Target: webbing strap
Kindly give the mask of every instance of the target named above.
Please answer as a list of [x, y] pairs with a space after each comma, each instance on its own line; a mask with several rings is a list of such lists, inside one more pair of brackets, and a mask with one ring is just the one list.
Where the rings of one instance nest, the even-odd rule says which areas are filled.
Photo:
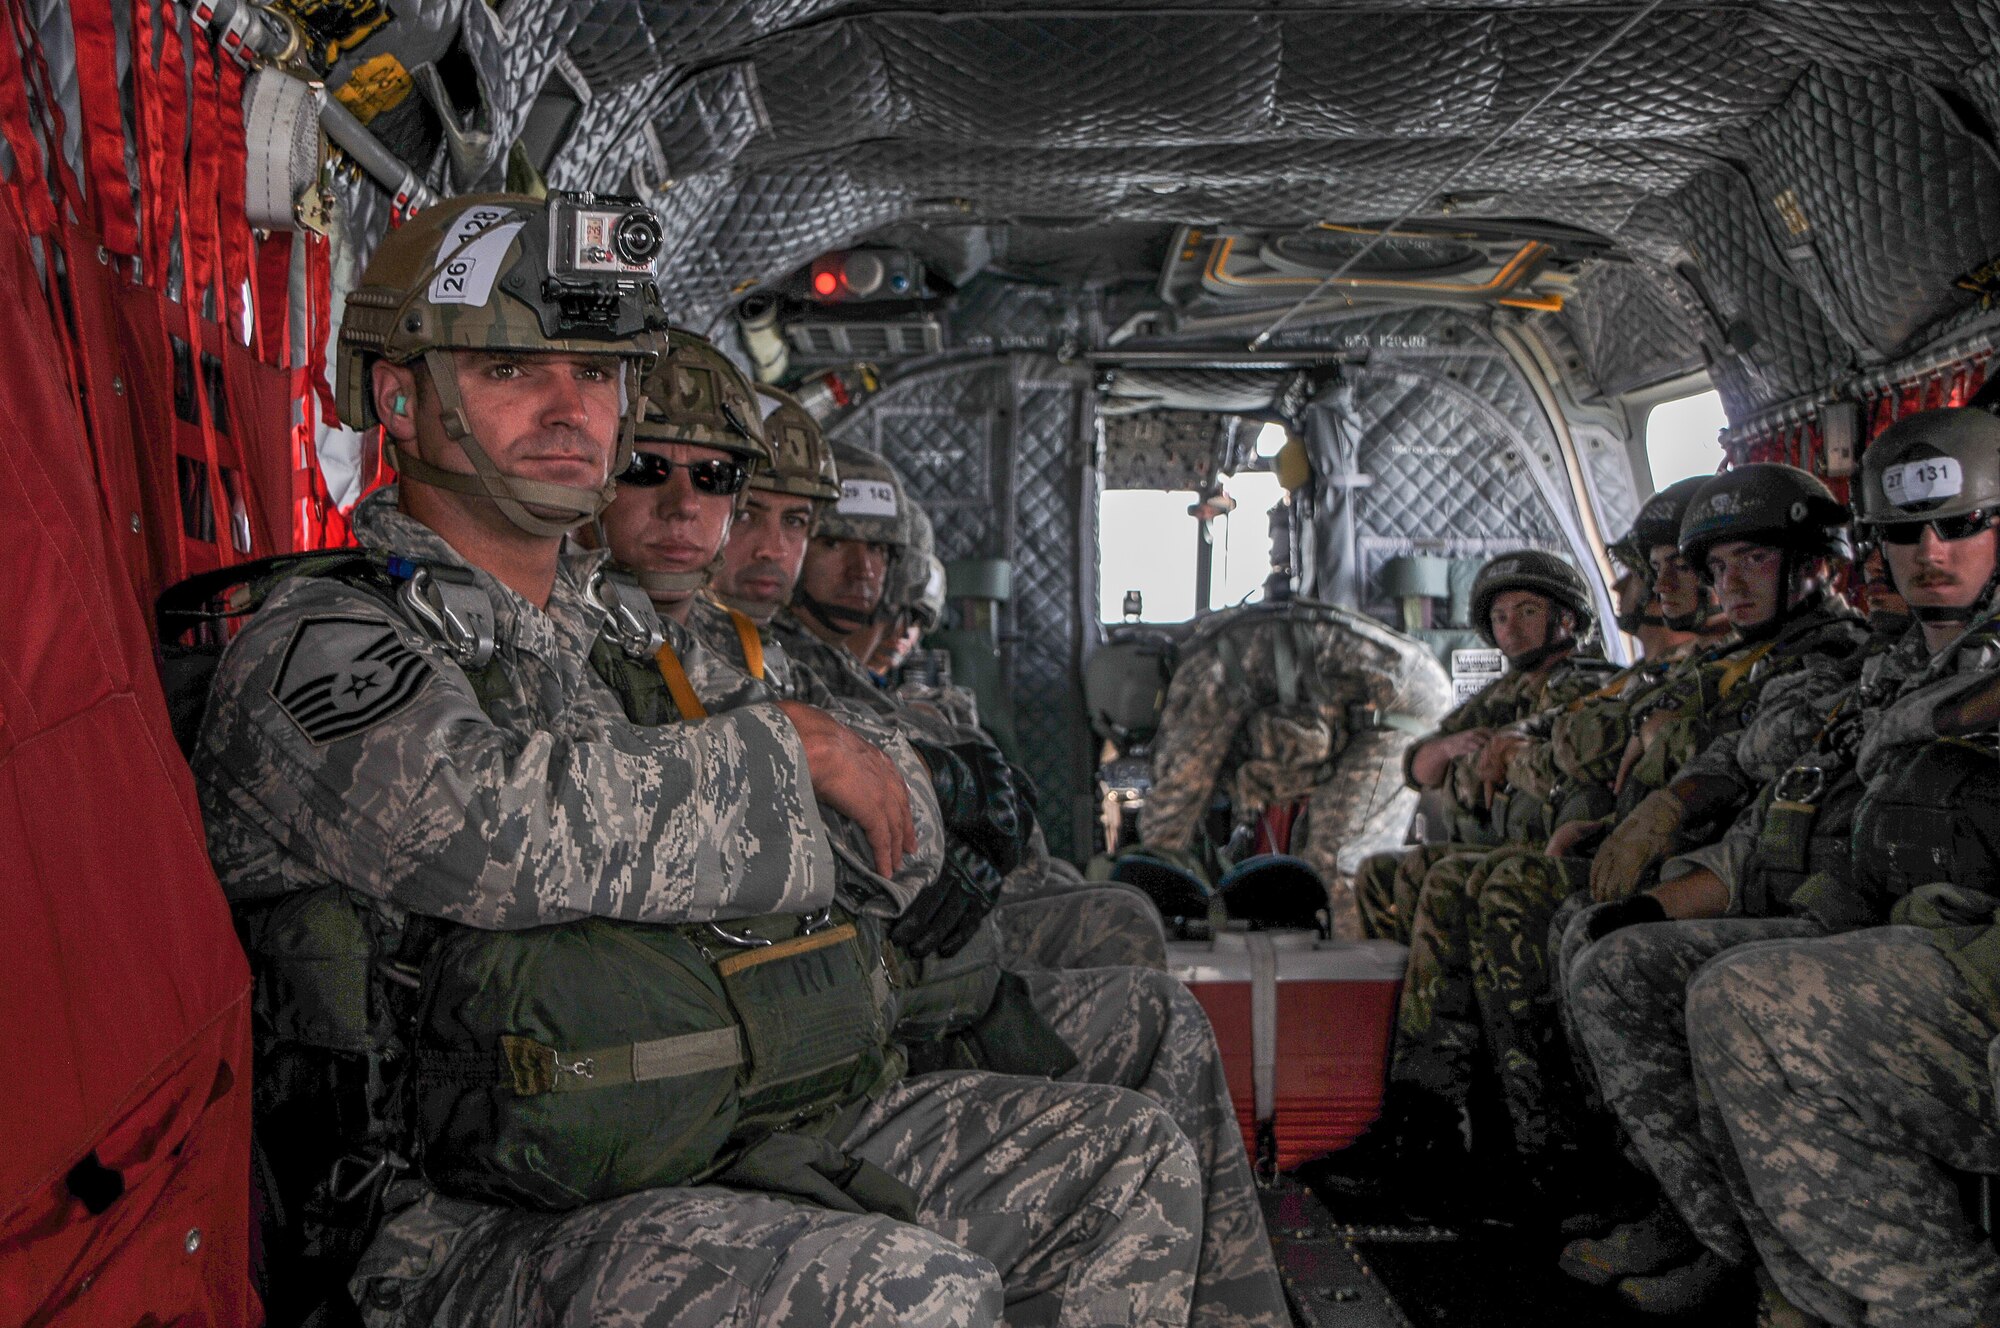
[[729, 956], [716, 964], [717, 974], [726, 978], [751, 968], [848, 942], [857, 938], [857, 929], [851, 924], [842, 924], [831, 928], [814, 932]]
[[661, 644], [655, 656], [660, 673], [683, 720], [691, 722], [708, 718], [708, 712], [697, 695], [670, 641]]
[[580, 1091], [648, 1082], [732, 1068], [743, 1063], [744, 1055], [736, 1026], [727, 1027], [567, 1054], [525, 1037], [502, 1035], [501, 1048], [516, 1096]]
[[1275, 1070], [1277, 1049], [1277, 954], [1270, 936], [1252, 931], [1245, 938], [1251, 965], [1251, 1019], [1254, 1120], [1261, 1123], [1275, 1118]]
[[1286, 706], [1295, 705], [1299, 698], [1299, 664], [1295, 642], [1288, 628], [1290, 624], [1285, 624], [1275, 633], [1273, 661], [1277, 689], [1280, 702]]
[[105, 247], [120, 255], [135, 256], [139, 253], [139, 233], [125, 166], [125, 135], [121, 118], [117, 74], [117, 45], [110, 4], [103, 0], [72, 0], [69, 9], [73, 37], [85, 166], [94, 220]]
[[1725, 667], [1718, 680], [1718, 697], [1726, 697], [1748, 676], [1751, 671], [1775, 646], [1776, 641], [1767, 641]]
[[733, 625], [743, 650], [746, 670], [751, 676], [759, 681], [765, 680], [765, 663], [764, 644], [755, 622], [742, 612], [725, 606]]

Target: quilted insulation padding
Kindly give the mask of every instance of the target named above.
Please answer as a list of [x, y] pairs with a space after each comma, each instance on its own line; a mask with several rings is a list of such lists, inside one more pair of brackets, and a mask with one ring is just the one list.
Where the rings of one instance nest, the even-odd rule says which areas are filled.
[[1130, 415], [1103, 418], [1102, 482], [1105, 489], [1195, 490], [1213, 473], [1226, 443], [1231, 417], [1208, 410], [1150, 410]]
[[[1804, 77], [1780, 111], [1760, 124], [1754, 134], [1753, 174], [1760, 184], [1759, 196], [1781, 245], [1808, 247], [1831, 278], [1832, 293], [1880, 356], [1898, 352], [1924, 327], [1971, 302], [1974, 297], [1953, 287], [1954, 278], [2000, 253], [2000, 163], [1991, 144], [1968, 131], [1932, 88], [1886, 69], [1857, 74], [1820, 66]], [[1822, 234], [1844, 237], [1845, 243], [1824, 244]], [[1935, 222], [1950, 217], [1949, 229]]]
[[1013, 705], [1021, 758], [1042, 794], [1042, 822], [1053, 852], [1066, 858], [1088, 855], [1084, 830], [1093, 753], [1078, 674], [1085, 627], [1080, 610], [1089, 567], [1095, 567], [1094, 506], [1084, 504], [1086, 478], [1092, 474], [1085, 410], [1088, 380], [1044, 357], [1018, 355], [933, 368], [891, 384], [829, 429], [832, 436], [879, 452], [895, 464], [933, 521], [939, 559], [1004, 558], [1014, 563], [1013, 598], [1003, 611], [1002, 670]]
[[1566, 304], [1563, 316], [1584, 358], [1591, 381], [1606, 398], [1685, 374], [1703, 367], [1698, 348], [1700, 329], [1686, 305], [1673, 298], [1667, 284], [1681, 279], [1666, 270], [1648, 271], [1630, 263], [1598, 263], [1580, 279], [1576, 298]]
[[[1419, 552], [1471, 558], [1522, 546], [1550, 549], [1581, 563], [1588, 556], [1577, 534], [1573, 504], [1561, 515], [1551, 505], [1550, 474], [1539, 474], [1530, 453], [1553, 453], [1555, 443], [1537, 400], [1513, 364], [1485, 330], [1450, 313], [1420, 310], [1347, 322], [1339, 330], [1303, 331], [1295, 338], [1371, 347], [1367, 363], [1350, 367], [1309, 406], [1306, 433], [1314, 464], [1311, 503], [1312, 593], [1393, 619], [1396, 609], [1375, 590], [1382, 564], [1394, 556]], [[1629, 476], [1613, 457], [1598, 478], [1621, 506], [1631, 505]]]
[[[1734, 171], [1719, 170], [1703, 173], [1674, 199], [1693, 266], [1685, 272], [1714, 313], [1708, 333], [1712, 356], [1719, 364], [1718, 384], [1732, 417], [1739, 418], [1758, 407], [1804, 393], [1853, 364], [1853, 354], [1785, 264], [1768, 231], [1762, 211], [1747, 182]], [[1747, 348], [1733, 348], [1723, 339], [1727, 328], [1741, 322], [1754, 338]]]

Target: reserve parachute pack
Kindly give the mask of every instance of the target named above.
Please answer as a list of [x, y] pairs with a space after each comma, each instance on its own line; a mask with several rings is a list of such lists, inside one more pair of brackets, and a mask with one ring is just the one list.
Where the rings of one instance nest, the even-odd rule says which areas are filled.
[[[915, 1200], [906, 1186], [826, 1141], [847, 1114], [902, 1074], [902, 1058], [891, 1042], [882, 925], [836, 912], [662, 927], [600, 918], [502, 933], [410, 915], [398, 929], [378, 904], [336, 886], [236, 904], [239, 927], [254, 966], [263, 1073], [258, 1096], [274, 1198], [300, 1215], [306, 1259], [356, 1257], [387, 1184], [415, 1167], [446, 1193], [555, 1210], [649, 1188], [709, 1180], [778, 1191], [831, 1207], [909, 1217]], [[464, 670], [483, 706], [510, 689], [493, 656], [492, 607], [465, 569], [350, 551], [270, 558], [193, 578], [167, 590], [157, 607], [163, 642], [205, 625], [206, 640], [167, 652], [176, 731], [191, 742], [221, 650], [221, 622], [253, 613], [279, 585], [297, 576], [331, 577], [367, 593], [439, 638]], [[679, 719], [650, 653], [662, 638], [645, 592], [624, 577], [600, 574], [591, 587], [607, 618], [591, 659], [638, 724]]]
[[[1224, 766], [1237, 822], [1242, 824], [1268, 808], [1303, 799], [1333, 774], [1337, 760], [1357, 732], [1391, 727], [1419, 735], [1430, 727], [1420, 719], [1380, 709], [1359, 679], [1323, 677], [1312, 665], [1316, 651], [1311, 636], [1314, 625], [1329, 624], [1396, 648], [1397, 644], [1381, 626], [1339, 608], [1294, 598], [1281, 604], [1252, 606], [1235, 612], [1214, 626], [1201, 628], [1179, 651], [1183, 661], [1211, 649], [1221, 663], [1225, 686], [1247, 700], [1250, 713], [1233, 738]], [[1273, 661], [1272, 687], [1262, 687], [1251, 679], [1244, 663], [1243, 637], [1254, 630], [1270, 633]]]

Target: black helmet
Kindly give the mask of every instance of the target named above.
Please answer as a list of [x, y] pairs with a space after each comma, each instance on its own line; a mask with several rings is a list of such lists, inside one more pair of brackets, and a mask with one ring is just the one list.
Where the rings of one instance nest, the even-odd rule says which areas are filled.
[[1697, 493], [1711, 477], [1693, 476], [1675, 482], [1648, 498], [1635, 520], [1629, 539], [1640, 546], [1642, 559], [1652, 548], [1663, 545], [1678, 545], [1685, 516]]
[[1850, 548], [1846, 532], [1849, 512], [1816, 477], [1799, 468], [1778, 463], [1751, 463], [1703, 481], [1684, 514], [1678, 542], [1683, 555], [1705, 577], [1707, 554], [1718, 544], [1741, 540], [1811, 557], [1849, 558]]
[[1575, 639], [1586, 637], [1594, 621], [1590, 590], [1581, 573], [1556, 555], [1536, 550], [1522, 550], [1497, 556], [1478, 571], [1471, 593], [1471, 621], [1488, 646], [1497, 644], [1489, 623], [1492, 606], [1499, 595], [1511, 591], [1530, 591], [1547, 597], [1559, 607], [1572, 613], [1576, 620]]

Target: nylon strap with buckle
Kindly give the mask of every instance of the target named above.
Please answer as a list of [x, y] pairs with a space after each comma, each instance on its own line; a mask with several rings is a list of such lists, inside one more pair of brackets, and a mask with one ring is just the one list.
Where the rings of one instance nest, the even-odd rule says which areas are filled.
[[683, 719], [690, 722], [706, 719], [710, 715], [697, 695], [678, 656], [670, 642], [662, 642], [655, 656], [660, 673], [675, 704]]

